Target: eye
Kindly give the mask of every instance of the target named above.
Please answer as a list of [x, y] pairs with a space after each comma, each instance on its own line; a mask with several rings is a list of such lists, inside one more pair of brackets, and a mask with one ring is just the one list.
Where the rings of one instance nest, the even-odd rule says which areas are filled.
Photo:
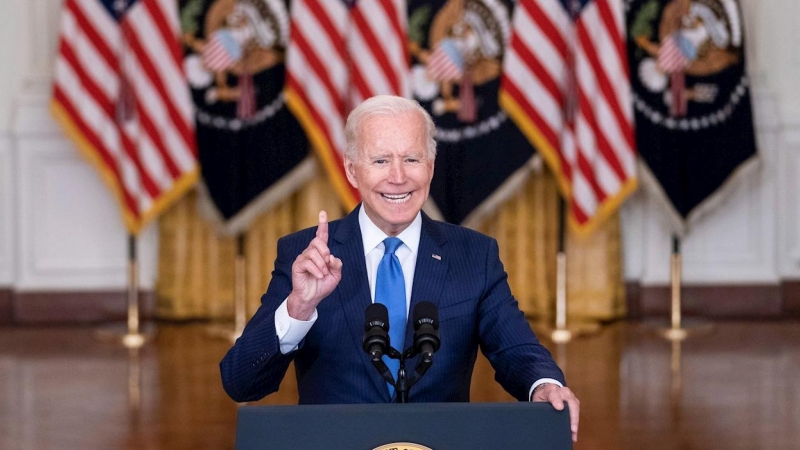
[[377, 159], [372, 162], [377, 165], [382, 165], [387, 163], [389, 161], [385, 159]]
[[420, 159], [415, 157], [410, 157], [405, 159], [407, 163], [415, 164], [420, 162]]

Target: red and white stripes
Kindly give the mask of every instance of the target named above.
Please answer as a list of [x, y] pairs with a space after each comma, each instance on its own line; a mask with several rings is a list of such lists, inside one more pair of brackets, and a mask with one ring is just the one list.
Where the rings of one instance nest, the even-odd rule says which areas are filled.
[[390, 94], [407, 97], [408, 91], [407, 79], [409, 68], [406, 34], [406, 9], [404, 0], [376, 0], [368, 1], [360, 0], [351, 11], [351, 30], [348, 41], [348, 46], [351, 63], [351, 79], [355, 88], [351, 90], [351, 106], [355, 106], [370, 97], [380, 94]]
[[[170, 0], [141, 0], [130, 7], [118, 22], [98, 0], [65, 0], [54, 83], [53, 108], [58, 118], [86, 156], [95, 163], [122, 203], [126, 225], [131, 233], [137, 233], [145, 223], [192, 185], [198, 175], [192, 103], [182, 67], [176, 4]], [[122, 102], [127, 92], [132, 101], [127, 112]]]
[[350, 110], [364, 99], [380, 94], [407, 95], [408, 58], [406, 49], [405, 0], [377, 0], [359, 1], [351, 8], [341, 0], [296, 0], [292, 2], [290, 41], [287, 56], [287, 102], [300, 121], [318, 152], [337, 191], [347, 206], [354, 206], [358, 200], [358, 192], [347, 183], [342, 159], [345, 146], [344, 123]]
[[621, 2], [614, 0], [593, 0], [583, 7], [574, 22], [560, 0], [521, 0], [515, 10], [512, 36], [504, 61], [501, 102], [543, 155], [559, 180], [560, 188], [569, 202], [570, 223], [580, 231], [590, 229], [595, 223], [614, 210], [635, 188], [635, 155], [630, 81], [624, 44], [623, 12]]

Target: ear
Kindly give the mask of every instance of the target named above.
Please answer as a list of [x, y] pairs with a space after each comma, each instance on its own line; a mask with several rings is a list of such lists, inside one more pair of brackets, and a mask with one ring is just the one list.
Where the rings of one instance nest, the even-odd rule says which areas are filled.
[[345, 168], [346, 176], [349, 182], [353, 188], [358, 189], [358, 183], [355, 174], [355, 164], [350, 158], [345, 158], [344, 162]]

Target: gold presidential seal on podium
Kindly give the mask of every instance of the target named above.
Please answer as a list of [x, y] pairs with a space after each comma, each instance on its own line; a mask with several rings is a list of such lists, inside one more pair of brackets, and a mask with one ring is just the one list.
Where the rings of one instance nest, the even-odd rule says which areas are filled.
[[413, 443], [403, 442], [399, 442], [397, 443], [392, 443], [383, 445], [372, 450], [434, 450], [428, 447]]

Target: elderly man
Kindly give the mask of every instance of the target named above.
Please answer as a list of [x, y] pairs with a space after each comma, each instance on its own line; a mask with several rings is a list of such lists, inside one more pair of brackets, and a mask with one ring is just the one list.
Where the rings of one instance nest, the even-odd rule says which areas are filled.
[[220, 365], [224, 389], [236, 401], [257, 400], [277, 390], [291, 361], [295, 363], [300, 403], [349, 403], [390, 402], [396, 394], [372, 366], [369, 356], [362, 350], [365, 310], [372, 302], [385, 303], [389, 311], [390, 335], [393, 346], [402, 351], [403, 336], [407, 345], [412, 341], [412, 327], [407, 325], [408, 312], [421, 301], [432, 301], [439, 309], [441, 345], [427, 374], [409, 391], [409, 402], [468, 401], [472, 373], [479, 345], [496, 371], [496, 380], [519, 401], [549, 401], [558, 410], [569, 404], [573, 439], [577, 438], [579, 403], [550, 354], [537, 340], [511, 293], [495, 240], [468, 229], [432, 220], [420, 211], [428, 196], [436, 152], [434, 124], [427, 112], [412, 100], [390, 96], [376, 96], [364, 102], [351, 112], [347, 121], [345, 163], [348, 180], [360, 193], [363, 203], [345, 218], [328, 223], [325, 212], [320, 212], [318, 226], [279, 239], [273, 278], [258, 310]]

